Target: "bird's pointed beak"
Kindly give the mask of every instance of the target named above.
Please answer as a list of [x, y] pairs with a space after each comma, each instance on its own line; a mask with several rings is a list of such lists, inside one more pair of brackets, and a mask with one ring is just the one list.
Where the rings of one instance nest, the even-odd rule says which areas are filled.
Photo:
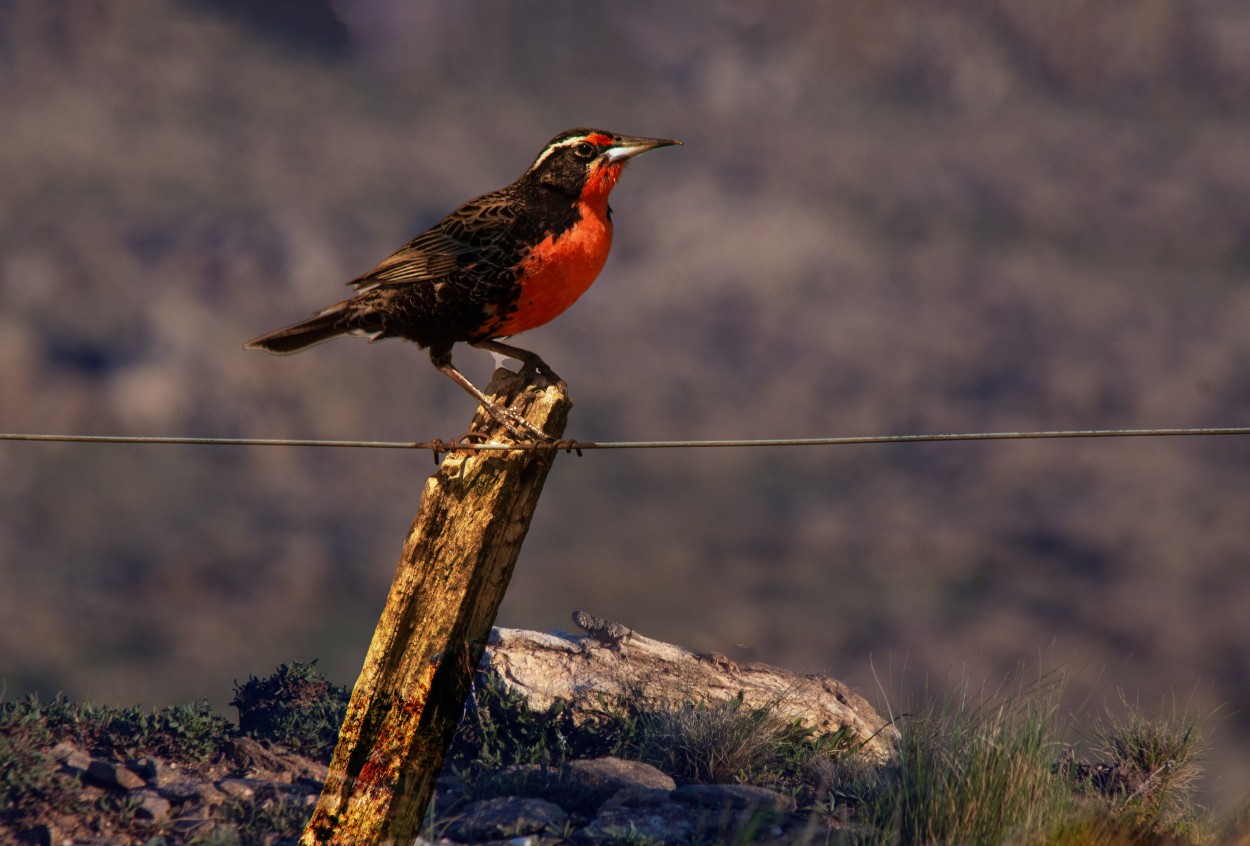
[[677, 140], [646, 138], [642, 137], [620, 137], [618, 143], [606, 150], [604, 154], [607, 158], [608, 162], [612, 163], [625, 160], [650, 150], [665, 146], [682, 145], [682, 141]]

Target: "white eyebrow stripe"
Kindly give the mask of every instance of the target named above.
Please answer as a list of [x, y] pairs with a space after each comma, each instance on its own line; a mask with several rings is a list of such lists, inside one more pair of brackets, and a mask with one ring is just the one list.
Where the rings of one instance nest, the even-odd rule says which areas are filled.
[[540, 165], [552, 154], [558, 149], [569, 147], [582, 142], [589, 138], [589, 135], [573, 136], [556, 144], [551, 145], [544, 150], [534, 162], [528, 170], [532, 171]]
[[539, 166], [545, 159], [551, 155], [557, 147], [564, 145], [552, 145], [545, 149], [529, 168], [529, 170], [533, 170]]

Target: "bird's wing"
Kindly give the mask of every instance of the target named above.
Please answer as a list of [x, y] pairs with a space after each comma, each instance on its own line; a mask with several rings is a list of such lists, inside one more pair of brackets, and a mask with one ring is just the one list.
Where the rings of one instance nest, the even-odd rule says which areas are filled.
[[421, 234], [367, 273], [347, 283], [362, 292], [382, 287], [400, 286], [428, 281], [435, 281], [455, 270], [488, 258], [492, 242], [512, 227], [518, 211], [505, 197], [486, 195], [462, 206], [434, 227]]

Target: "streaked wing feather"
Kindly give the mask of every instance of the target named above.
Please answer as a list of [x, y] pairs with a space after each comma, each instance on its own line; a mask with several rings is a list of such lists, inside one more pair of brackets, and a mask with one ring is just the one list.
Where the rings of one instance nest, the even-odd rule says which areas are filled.
[[504, 197], [487, 195], [466, 204], [443, 220], [439, 225], [419, 235], [403, 248], [384, 260], [369, 272], [347, 283], [362, 292], [381, 287], [397, 286], [439, 279], [463, 264], [463, 257], [480, 253], [484, 244], [497, 236], [500, 230], [509, 228], [516, 219], [517, 211]]

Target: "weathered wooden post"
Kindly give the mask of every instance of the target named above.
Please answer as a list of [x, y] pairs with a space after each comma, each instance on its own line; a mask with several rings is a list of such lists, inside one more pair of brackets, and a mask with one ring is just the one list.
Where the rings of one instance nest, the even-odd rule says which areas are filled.
[[[417, 835], [470, 688], [470, 682], [507, 587], [555, 451], [470, 451], [449, 454], [425, 484], [419, 507], [403, 549], [390, 592], [349, 705], [320, 800], [302, 836], [300, 844], [411, 844]], [[498, 370], [486, 393], [555, 439], [562, 436], [571, 404], [564, 387], [527, 368], [518, 374]], [[502, 440], [507, 437], [492, 419], [479, 412], [474, 425]]]

